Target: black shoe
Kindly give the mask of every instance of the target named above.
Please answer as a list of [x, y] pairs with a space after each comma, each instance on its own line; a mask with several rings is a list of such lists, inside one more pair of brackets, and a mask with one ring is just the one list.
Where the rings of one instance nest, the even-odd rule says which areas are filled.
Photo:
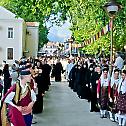
[[100, 110], [95, 110], [95, 112], [100, 112]]
[[94, 108], [95, 112], [100, 112], [100, 109], [96, 108], [95, 109]]
[[94, 112], [94, 110], [90, 110], [90, 112]]

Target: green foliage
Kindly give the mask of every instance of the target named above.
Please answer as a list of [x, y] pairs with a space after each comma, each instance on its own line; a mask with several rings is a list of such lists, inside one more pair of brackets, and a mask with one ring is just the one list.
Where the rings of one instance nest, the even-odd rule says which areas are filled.
[[[73, 24], [71, 29], [74, 37], [76, 41], [81, 43], [90, 38], [99, 32], [110, 20], [105, 11], [104, 11], [102, 6], [108, 1], [106, 0], [76, 0], [76, 2], [73, 2], [71, 7], [69, 10], [69, 11], [71, 18], [72, 24]], [[123, 50], [123, 48], [126, 43], [126, 36], [125, 38], [126, 32], [126, 4], [125, 0], [119, 0], [116, 2], [120, 2], [124, 8], [119, 12], [114, 20], [114, 46], [116, 50]], [[98, 52], [99, 48], [101, 52], [103, 47], [105, 50], [106, 55], [108, 55], [110, 52], [110, 33], [104, 36], [103, 36], [99, 39], [93, 43], [84, 47], [83, 49], [84, 51], [85, 52], [89, 54], [95, 54]]]
[[[47, 28], [42, 26], [40, 30], [39, 31], [39, 48], [44, 47], [42, 46], [48, 42], [47, 36], [48, 34], [48, 32]], [[41, 24], [40, 23], [40, 25], [41, 25]]]
[[[72, 24], [71, 30], [76, 42], [78, 43], [82, 43], [86, 40], [87, 40], [99, 32], [110, 20], [106, 13], [103, 9], [103, 5], [109, 0], [1, 0], [0, 5], [6, 6], [7, 8], [13, 12], [18, 16], [22, 17], [25, 21], [36, 21], [40, 22], [40, 46], [41, 46], [48, 41], [47, 37], [48, 31], [48, 29], [44, 26], [45, 22], [49, 20], [53, 23], [59, 24], [69, 18]], [[121, 3], [123, 7], [121, 11], [119, 12], [114, 20], [114, 46], [116, 50], [122, 50], [124, 45], [126, 44], [126, 36], [125, 38], [126, 30], [126, 4], [125, 0], [117, 0], [117, 2]], [[96, 41], [90, 45], [84, 47], [83, 50], [88, 53], [91, 54], [96, 54], [100, 48], [101, 51], [103, 47], [105, 50], [106, 55], [109, 54], [110, 50], [110, 33], [104, 36], [103, 36]], [[54, 15], [53, 18], [50, 19], [50, 15]], [[60, 13], [60, 15], [57, 14]]]

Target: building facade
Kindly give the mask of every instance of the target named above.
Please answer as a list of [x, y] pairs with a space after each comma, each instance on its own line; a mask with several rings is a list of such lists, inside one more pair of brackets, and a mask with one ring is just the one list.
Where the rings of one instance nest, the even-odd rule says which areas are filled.
[[26, 22], [26, 27], [27, 25], [26, 29], [27, 27], [26, 32], [26, 43], [25, 48], [26, 48], [24, 52], [27, 58], [29, 56], [32, 57], [37, 57], [38, 48], [39, 36], [38, 38], [39, 30], [39, 23], [37, 22]]
[[[38, 42], [38, 29], [36, 30], [35, 31], [33, 27], [32, 31], [28, 25], [28, 28], [25, 22], [22, 18], [16, 18], [16, 15], [6, 9], [5, 8], [0, 6], [0, 65], [1, 65], [3, 60], [10, 64], [13, 64], [15, 60], [19, 60], [23, 55], [28, 56], [36, 56], [37, 54], [37, 52], [35, 52], [37, 50]], [[31, 32], [31, 37], [27, 37], [27, 31]], [[34, 42], [34, 44], [32, 44], [33, 41], [29, 38], [33, 38]], [[30, 51], [27, 53], [25, 53], [27, 49], [28, 50]], [[39, 28], [35, 26], [35, 30], [37, 28]], [[32, 50], [34, 53], [33, 55]], [[33, 51], [34, 49], [35, 51]]]
[[41, 52], [46, 56], [57, 56], [58, 54], [58, 49], [59, 43], [53, 42], [48, 42], [48, 43], [44, 45], [42, 49], [39, 51]]

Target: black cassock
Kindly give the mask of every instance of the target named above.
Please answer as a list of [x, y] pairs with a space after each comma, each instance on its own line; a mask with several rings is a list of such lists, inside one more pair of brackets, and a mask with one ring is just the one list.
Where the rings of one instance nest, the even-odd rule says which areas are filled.
[[[36, 95], [37, 99], [33, 107], [33, 112], [34, 114], [41, 113], [43, 110], [43, 98], [42, 93], [46, 92], [45, 91], [45, 90], [42, 84], [42, 75], [40, 72], [36, 78], [35, 76], [35, 81], [37, 84], [38, 90], [38, 94]], [[41, 69], [40, 67], [39, 69]]]
[[90, 81], [89, 74], [89, 69], [87, 68], [82, 67], [80, 71], [80, 78], [78, 79], [80, 79], [78, 87], [78, 95], [80, 98], [90, 100], [90, 92], [89, 79]]
[[45, 64], [40, 68], [37, 69], [42, 69], [42, 73], [38, 73], [40, 74], [36, 77], [35, 76], [35, 80], [37, 84], [38, 89], [37, 100], [34, 105], [33, 108], [33, 112], [34, 114], [41, 113], [43, 110], [43, 98], [42, 93], [46, 93], [44, 92], [47, 91], [49, 89], [50, 81], [50, 76], [51, 66], [47, 64]]
[[45, 65], [42, 65], [42, 78], [41, 79], [43, 87], [45, 91], [48, 91], [49, 87], [49, 86], [51, 83], [50, 82], [50, 78], [51, 66], [47, 64], [43, 64]]
[[63, 68], [61, 63], [59, 62], [60, 63], [56, 63], [55, 67], [54, 65], [54, 71], [53, 69], [55, 80], [56, 82], [60, 82], [61, 80], [61, 73], [63, 73]]
[[96, 81], [99, 80], [100, 76], [102, 75], [97, 73], [98, 72], [93, 72], [90, 80], [91, 84], [91, 88], [92, 86], [91, 91], [91, 110], [89, 111], [93, 112], [91, 111], [96, 111], [96, 112], [100, 110], [98, 108], [97, 105], [98, 107], [97, 102], [97, 85]]
[[75, 77], [76, 73], [76, 65], [74, 65], [71, 70], [69, 74], [69, 87], [72, 89], [74, 89], [74, 84], [76, 77], [75, 79], [76, 75]]

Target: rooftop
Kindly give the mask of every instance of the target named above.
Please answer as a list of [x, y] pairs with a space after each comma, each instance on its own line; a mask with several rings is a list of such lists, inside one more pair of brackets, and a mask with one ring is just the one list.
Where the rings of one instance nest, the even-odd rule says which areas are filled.
[[38, 27], [39, 26], [39, 22], [26, 22], [26, 25], [32, 27]]

